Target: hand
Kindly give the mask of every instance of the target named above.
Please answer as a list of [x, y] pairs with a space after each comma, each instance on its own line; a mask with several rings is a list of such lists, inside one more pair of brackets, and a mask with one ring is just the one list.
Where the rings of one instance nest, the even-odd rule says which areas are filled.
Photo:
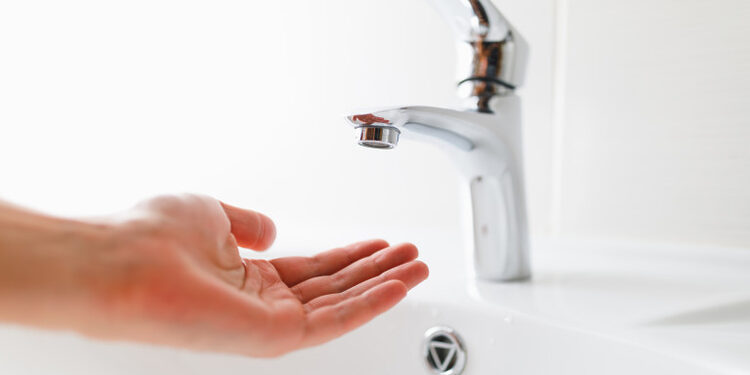
[[407, 291], [425, 279], [429, 273], [426, 265], [416, 260], [417, 248], [410, 244], [390, 246], [383, 240], [364, 241], [309, 257], [290, 257], [271, 260], [244, 259], [239, 255], [238, 246], [259, 250], [268, 249], [275, 237], [275, 227], [271, 220], [262, 214], [230, 206], [208, 197], [187, 195], [161, 197], [143, 203], [119, 219], [115, 225], [114, 248], [102, 255], [110, 269], [108, 287], [101, 289], [101, 309], [103, 318], [79, 322], [78, 330], [97, 337], [142, 341], [202, 350], [231, 352], [263, 357], [280, 355], [296, 349], [324, 343], [356, 328], [392, 307], [405, 296]]

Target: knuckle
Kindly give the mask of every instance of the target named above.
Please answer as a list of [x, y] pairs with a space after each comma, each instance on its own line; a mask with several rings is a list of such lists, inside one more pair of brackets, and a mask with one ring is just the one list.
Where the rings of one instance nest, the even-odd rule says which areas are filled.
[[347, 277], [344, 273], [340, 272], [338, 272], [330, 276], [330, 284], [333, 285], [333, 289], [337, 290], [341, 290], [345, 288], [346, 286], [347, 281]]
[[379, 275], [383, 273], [386, 269], [386, 268], [383, 264], [383, 256], [381, 255], [382, 256], [377, 256], [373, 257], [368, 261], [369, 265], [369, 267], [375, 275]]

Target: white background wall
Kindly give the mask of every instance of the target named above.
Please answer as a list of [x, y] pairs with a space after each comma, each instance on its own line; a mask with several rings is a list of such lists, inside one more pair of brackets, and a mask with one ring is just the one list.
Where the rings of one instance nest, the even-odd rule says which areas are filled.
[[750, 2], [743, 0], [630, 0], [567, 0], [565, 8], [566, 30], [563, 65], [564, 81], [562, 100], [563, 143], [560, 232], [570, 235], [608, 237], [678, 243], [695, 243], [750, 247], [750, 22]]
[[[404, 104], [458, 106], [454, 91], [454, 49], [450, 32], [426, 1], [356, 0], [263, 2], [253, 1], [139, 1], [120, 2], [31, 0], [0, 2], [0, 197], [58, 214], [93, 215], [121, 209], [142, 198], [161, 192], [198, 191], [266, 212], [278, 221], [282, 246], [312, 242], [330, 244], [378, 235], [395, 241], [459, 235], [458, 175], [444, 155], [430, 146], [405, 142], [390, 153], [356, 147], [353, 133], [340, 118], [351, 108]], [[533, 235], [547, 235], [626, 238], [642, 241], [691, 242], [750, 247], [750, 93], [749, 2], [738, 0], [645, 1], [587, 0], [495, 1], [532, 45], [528, 81], [519, 93], [524, 97], [526, 164]]]
[[[288, 245], [314, 241], [329, 244], [375, 236], [419, 242], [424, 236], [458, 236], [460, 223], [458, 174], [445, 156], [434, 147], [406, 142], [392, 152], [369, 150], [356, 146], [354, 133], [342, 119], [349, 109], [396, 104], [459, 105], [455, 92], [454, 42], [448, 28], [426, 1], [377, 0], [287, 1], [150, 1], [108, 2], [80, 0], [0, 2], [0, 197], [59, 214], [92, 215], [123, 209], [137, 200], [161, 192], [200, 192], [269, 213], [279, 224], [279, 243]], [[554, 22], [551, 0], [530, 4], [506, 0], [497, 2], [534, 46], [528, 83], [525, 87], [529, 176], [532, 216], [538, 233], [549, 231], [551, 145], [551, 51]]]

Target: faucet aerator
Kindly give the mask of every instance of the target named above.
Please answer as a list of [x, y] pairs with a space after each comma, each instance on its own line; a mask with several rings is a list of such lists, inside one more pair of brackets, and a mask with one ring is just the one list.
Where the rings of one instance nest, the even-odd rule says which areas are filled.
[[392, 149], [398, 144], [400, 133], [398, 129], [392, 127], [376, 126], [359, 126], [360, 134], [358, 144], [365, 147], [379, 149]]

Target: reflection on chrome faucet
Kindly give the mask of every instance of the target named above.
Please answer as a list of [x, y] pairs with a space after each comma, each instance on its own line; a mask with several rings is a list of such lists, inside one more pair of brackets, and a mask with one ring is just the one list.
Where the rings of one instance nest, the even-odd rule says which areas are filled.
[[513, 92], [522, 82], [527, 50], [524, 41], [489, 0], [432, 0], [435, 6], [451, 25], [464, 49], [463, 59], [470, 61], [470, 70], [459, 77], [459, 91], [467, 98], [468, 108], [463, 111], [431, 107], [415, 106], [400, 107], [350, 115], [346, 118], [359, 132], [359, 144], [369, 148], [388, 149], [395, 147], [402, 136], [437, 144], [450, 154], [467, 180], [471, 200], [472, 246], [474, 250], [474, 273], [478, 278], [502, 281], [522, 280], [530, 277], [527, 224], [522, 164], [520, 98]]

